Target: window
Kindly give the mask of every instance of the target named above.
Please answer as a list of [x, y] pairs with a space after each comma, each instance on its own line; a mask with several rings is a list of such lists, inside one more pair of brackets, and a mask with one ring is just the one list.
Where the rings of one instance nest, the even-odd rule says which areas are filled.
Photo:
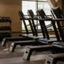
[[[46, 15], [51, 15], [50, 8], [49, 4], [48, 4], [47, 0], [22, 0], [22, 10], [25, 15], [27, 15], [27, 11], [31, 9], [32, 11], [33, 9], [33, 11], [36, 15], [36, 11], [39, 9], [43, 9], [45, 11]], [[39, 23], [36, 23], [36, 20], [35, 22], [37, 25], [37, 29], [40, 29]], [[28, 24], [28, 28], [30, 31], [30, 27], [28, 21], [26, 21], [27, 26]], [[23, 23], [22, 24], [22, 30], [25, 30]], [[46, 22], [45, 21], [46, 25], [50, 24], [50, 22]]]
[[[36, 2], [34, 1], [22, 1], [22, 10], [25, 15], [27, 15], [27, 11], [31, 9], [36, 15]], [[31, 30], [29, 24], [27, 20], [26, 23], [28, 26], [28, 30]], [[22, 23], [22, 30], [26, 30], [25, 29], [23, 22]]]
[[36, 2], [34, 1], [22, 1], [22, 11], [23, 11], [25, 15], [27, 15], [27, 11], [31, 9], [31, 11], [32, 9], [35, 14], [36, 12]]
[[46, 14], [47, 15], [51, 15], [49, 3], [48, 5], [48, 2], [38, 2], [38, 9], [43, 9]]

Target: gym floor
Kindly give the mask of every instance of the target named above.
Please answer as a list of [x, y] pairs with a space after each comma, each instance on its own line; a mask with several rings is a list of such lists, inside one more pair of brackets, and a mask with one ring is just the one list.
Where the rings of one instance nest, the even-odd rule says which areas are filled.
[[39, 55], [41, 54], [37, 55], [34, 55], [36, 56], [32, 55], [30, 61], [27, 61], [23, 59], [23, 51], [22, 49], [20, 53], [19, 54], [20, 49], [18, 52], [17, 49], [16, 49], [14, 53], [12, 53], [8, 52], [8, 51], [7, 47], [6, 49], [2, 48], [0, 48], [0, 64], [41, 64], [45, 62], [45, 57], [46, 59], [45, 55]]
[[[2, 55], [0, 51], [0, 64], [45, 64], [45, 60], [47, 56], [45, 54], [41, 55], [34, 55], [36, 56], [33, 55], [30, 60], [31, 61], [26, 61], [23, 59], [23, 55], [22, 54], [18, 54], [14, 53], [13, 54], [9, 53], [8, 52], [4, 54], [2, 51]], [[57, 64], [64, 64], [64, 62], [57, 62]]]

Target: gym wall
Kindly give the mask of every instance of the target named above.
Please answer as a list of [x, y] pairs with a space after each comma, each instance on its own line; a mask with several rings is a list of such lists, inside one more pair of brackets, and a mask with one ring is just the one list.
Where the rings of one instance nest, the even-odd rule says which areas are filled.
[[62, 10], [62, 0], [58, 0], [58, 2], [57, 2], [54, 0], [48, 0], [49, 3], [51, 7], [57, 7], [57, 6], [61, 8]]
[[5, 16], [6, 17], [7, 16], [11, 18], [12, 20], [12, 32], [20, 32], [21, 30], [21, 24], [18, 13], [21, 9], [21, 0], [0, 0], [0, 16]]

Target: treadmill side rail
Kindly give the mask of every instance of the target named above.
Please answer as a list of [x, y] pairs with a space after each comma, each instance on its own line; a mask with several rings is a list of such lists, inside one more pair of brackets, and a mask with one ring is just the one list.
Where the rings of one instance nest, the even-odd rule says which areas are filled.
[[54, 46], [50, 45], [44, 45], [46, 46], [40, 45], [42, 46], [33, 46], [27, 47], [25, 51], [24, 52], [24, 59], [26, 60], [30, 60], [30, 57], [34, 51], [38, 52], [43, 51], [48, 51], [49, 50]]

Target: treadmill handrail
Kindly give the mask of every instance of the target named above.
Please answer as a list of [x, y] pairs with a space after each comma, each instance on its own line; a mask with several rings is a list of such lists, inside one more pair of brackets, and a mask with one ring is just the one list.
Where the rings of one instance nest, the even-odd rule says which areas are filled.
[[[39, 18], [41, 19], [37, 18], [23, 18], [26, 20], [41, 20], [45, 21], [43, 20], [47, 21], [51, 21], [52, 20], [56, 22], [57, 21], [64, 21], [64, 18], [53, 18], [55, 19], [49, 18], [41, 18], [43, 19]], [[21, 17], [20, 19], [22, 19]]]

